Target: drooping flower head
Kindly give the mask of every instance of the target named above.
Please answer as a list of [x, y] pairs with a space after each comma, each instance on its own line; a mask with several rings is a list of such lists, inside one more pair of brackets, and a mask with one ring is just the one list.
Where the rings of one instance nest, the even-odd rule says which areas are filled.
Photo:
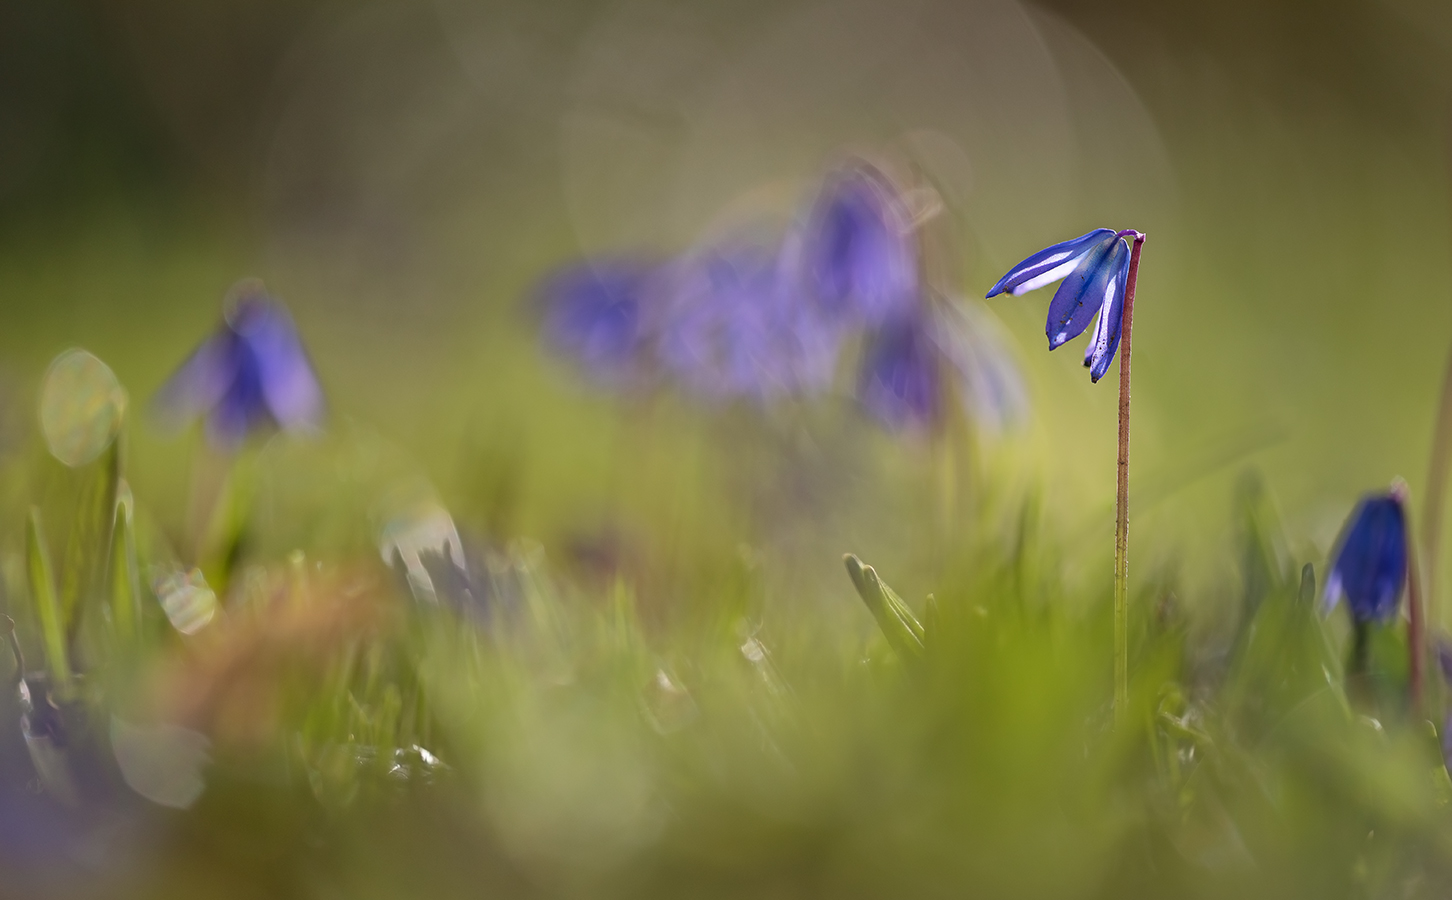
[[663, 367], [695, 394], [719, 398], [748, 398], [764, 401], [779, 397], [816, 393], [828, 386], [834, 373], [840, 336], [794, 289], [779, 248], [756, 241], [725, 240], [689, 253], [672, 266], [664, 280], [668, 298], [660, 324], [658, 351]]
[[882, 170], [866, 161], [856, 160], [828, 173], [808, 217], [801, 247], [805, 287], [812, 299], [834, 320], [874, 326], [906, 313], [916, 301], [919, 290], [918, 258], [912, 220], [898, 189]]
[[1083, 333], [1097, 312], [1098, 320], [1084, 358], [1084, 365], [1091, 369], [1091, 380], [1096, 382], [1106, 373], [1120, 342], [1125, 293], [1131, 252], [1123, 237], [1135, 233], [1099, 228], [1075, 239], [1051, 246], [1023, 260], [1000, 279], [987, 294], [988, 299], [1005, 292], [1017, 296], [1063, 279], [1050, 304], [1046, 329], [1050, 351]]
[[260, 282], [246, 281], [234, 288], [220, 328], [187, 359], [160, 389], [155, 403], [165, 418], [174, 422], [204, 417], [207, 437], [215, 446], [233, 449], [251, 434], [272, 429], [309, 430], [320, 427], [325, 410], [322, 390], [290, 316], [282, 305], [268, 296]]
[[617, 258], [587, 260], [564, 267], [545, 279], [538, 289], [538, 298], [543, 310], [545, 338], [554, 349], [574, 362], [592, 381], [611, 387], [623, 387], [640, 382], [648, 371], [651, 339], [649, 313], [659, 265], [638, 259]]
[[1385, 622], [1395, 616], [1408, 575], [1408, 554], [1404, 489], [1399, 486], [1388, 492], [1367, 495], [1360, 501], [1347, 522], [1334, 553], [1323, 596], [1322, 612], [1328, 615], [1344, 596], [1354, 621], [1358, 623]]

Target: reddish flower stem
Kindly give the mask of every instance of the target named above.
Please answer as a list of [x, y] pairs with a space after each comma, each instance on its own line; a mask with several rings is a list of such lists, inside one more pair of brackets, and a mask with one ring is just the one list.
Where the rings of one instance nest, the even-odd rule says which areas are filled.
[[1439, 559], [1444, 508], [1448, 484], [1449, 465], [1452, 461], [1452, 351], [1449, 351], [1439, 402], [1422, 510], [1421, 547], [1426, 566], [1425, 597], [1429, 616], [1435, 620], [1438, 594]]
[[1408, 637], [1409, 669], [1409, 689], [1411, 706], [1414, 713], [1419, 710], [1422, 691], [1425, 629], [1422, 594], [1414, 543], [1410, 539], [1407, 543], [1409, 620]]
[[1120, 380], [1117, 479], [1114, 620], [1115, 687], [1114, 704], [1116, 719], [1122, 722], [1128, 707], [1127, 682], [1128, 636], [1127, 631], [1128, 525], [1128, 496], [1132, 319], [1141, 250], [1146, 235], [1133, 231], [1133, 242], [1124, 298], [1120, 356]]
[[1411, 539], [1412, 526], [1408, 487], [1402, 479], [1394, 479], [1390, 493], [1400, 506], [1407, 538], [1406, 542], [1407, 588], [1409, 623], [1408, 628], [1409, 690], [1410, 704], [1414, 714], [1419, 711], [1422, 691], [1423, 677], [1425, 621], [1424, 601], [1415, 540]]

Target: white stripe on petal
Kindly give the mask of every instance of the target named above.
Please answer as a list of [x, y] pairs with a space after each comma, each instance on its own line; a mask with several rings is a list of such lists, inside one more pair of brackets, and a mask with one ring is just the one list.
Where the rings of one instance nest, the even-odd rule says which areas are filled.
[[[1085, 254], [1080, 254], [1010, 289], [1009, 293], [1014, 296], [1018, 296], [1064, 278], [1068, 276], [1076, 267]], [[1045, 264], [1051, 261], [1046, 259]]]
[[1119, 275], [1115, 274], [1107, 284], [1094, 335], [1086, 354], [1086, 365], [1091, 364], [1097, 365], [1101, 358], [1107, 353], [1111, 340], [1112, 313]]
[[1325, 586], [1320, 612], [1322, 616], [1328, 615], [1338, 604], [1344, 593], [1342, 580], [1339, 570], [1333, 570]]

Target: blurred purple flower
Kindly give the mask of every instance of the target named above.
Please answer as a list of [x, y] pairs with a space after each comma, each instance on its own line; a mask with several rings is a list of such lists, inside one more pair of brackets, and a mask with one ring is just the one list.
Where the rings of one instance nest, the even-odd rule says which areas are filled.
[[1133, 233], [1100, 228], [1072, 240], [1057, 244], [1032, 255], [1015, 266], [997, 282], [986, 296], [990, 298], [1004, 291], [1016, 296], [1063, 279], [1050, 304], [1046, 329], [1051, 351], [1083, 332], [1098, 312], [1098, 321], [1083, 364], [1091, 369], [1091, 380], [1096, 382], [1106, 373], [1119, 345], [1130, 252], [1122, 236]]
[[[1452, 646], [1446, 637], [1441, 637], [1435, 643], [1434, 648], [1435, 654], [1444, 683], [1447, 687], [1452, 688]], [[1441, 735], [1441, 746], [1444, 764], [1452, 773], [1452, 711], [1449, 711], [1444, 717]]]
[[573, 360], [593, 382], [612, 387], [623, 387], [640, 382], [649, 372], [652, 334], [648, 307], [660, 268], [655, 264], [633, 259], [595, 259], [572, 264], [557, 271], [543, 282], [537, 292], [543, 307], [546, 341], [558, 352]]
[[662, 317], [658, 351], [662, 364], [694, 392], [718, 398], [744, 397], [765, 401], [778, 397], [816, 393], [831, 384], [841, 337], [797, 292], [777, 250], [757, 243], [734, 243], [729, 241], [694, 252], [671, 267], [666, 287], [670, 299]]
[[221, 327], [196, 350], [163, 385], [156, 398], [156, 407], [166, 419], [177, 423], [204, 415], [207, 436], [215, 446], [234, 449], [250, 434], [267, 429], [306, 430], [320, 426], [325, 410], [322, 390], [291, 319], [283, 306], [263, 293], [260, 284], [248, 283], [235, 291]]
[[881, 325], [867, 336], [864, 346], [858, 385], [858, 396], [865, 409], [878, 421], [891, 430], [928, 430], [940, 422], [944, 407], [944, 383], [943, 360], [931, 332], [931, 321], [924, 315], [913, 314], [897, 317]]
[[1027, 406], [1026, 392], [1018, 368], [992, 327], [991, 313], [959, 303], [939, 301], [924, 304], [911, 314], [896, 317], [866, 335], [858, 381], [858, 398], [870, 415], [890, 430], [931, 430], [941, 424], [951, 398], [957, 397], [976, 426], [995, 433], [1020, 420]]
[[1361, 500], [1349, 519], [1337, 546], [1323, 596], [1322, 613], [1329, 614], [1344, 596], [1354, 621], [1358, 623], [1388, 620], [1395, 616], [1408, 574], [1406, 519], [1400, 492], [1369, 494]]
[[900, 193], [885, 172], [860, 159], [829, 173], [809, 215], [800, 247], [802, 274], [808, 294], [834, 321], [875, 326], [910, 313], [919, 290], [918, 260], [912, 221]]

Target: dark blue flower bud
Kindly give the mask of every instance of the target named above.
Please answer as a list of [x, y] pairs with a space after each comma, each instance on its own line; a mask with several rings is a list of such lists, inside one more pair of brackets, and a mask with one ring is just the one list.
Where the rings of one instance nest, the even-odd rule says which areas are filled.
[[1345, 597], [1353, 619], [1359, 623], [1387, 621], [1395, 616], [1408, 573], [1408, 557], [1405, 513], [1400, 497], [1393, 493], [1368, 495], [1362, 499], [1350, 517], [1337, 546], [1323, 596], [1322, 612], [1326, 615]]

